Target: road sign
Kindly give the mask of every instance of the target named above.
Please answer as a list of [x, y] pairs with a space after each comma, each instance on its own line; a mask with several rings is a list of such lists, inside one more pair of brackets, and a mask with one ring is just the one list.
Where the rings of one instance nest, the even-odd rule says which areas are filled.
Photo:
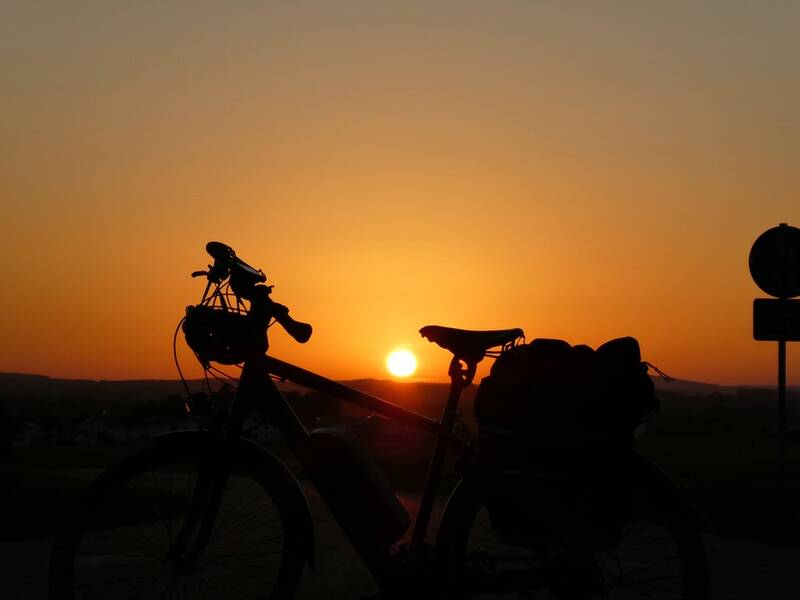
[[800, 341], [800, 300], [789, 299], [800, 295], [800, 229], [782, 223], [777, 227], [767, 230], [757, 238], [751, 249], [749, 260], [750, 273], [759, 288], [778, 299], [755, 299], [753, 314], [753, 335], [756, 340], [778, 341], [778, 417], [779, 489], [783, 492], [785, 475], [786, 383], [786, 341]]
[[800, 341], [800, 299], [755, 299], [753, 306], [753, 335], [755, 340], [764, 341]]
[[790, 298], [800, 295], [800, 229], [784, 223], [766, 231], [756, 240], [751, 249], [749, 260], [749, 268], [754, 281], [765, 293], [778, 298]]

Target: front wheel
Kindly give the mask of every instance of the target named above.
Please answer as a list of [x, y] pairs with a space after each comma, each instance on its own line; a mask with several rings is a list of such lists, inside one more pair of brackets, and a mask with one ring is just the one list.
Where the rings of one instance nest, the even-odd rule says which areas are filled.
[[[445, 588], [451, 598], [525, 598], [571, 600], [653, 599], [662, 600], [707, 600], [709, 596], [708, 576], [702, 541], [690, 508], [676, 488], [645, 465], [649, 476], [634, 481], [626, 488], [618, 511], [596, 511], [597, 499], [594, 494], [576, 498], [576, 486], [569, 487], [571, 497], [555, 498], [552, 481], [528, 480], [505, 511], [498, 504], [497, 493], [507, 494], [519, 483], [492, 479], [488, 488], [485, 480], [463, 481], [444, 520], [439, 546]], [[540, 495], [523, 504], [518, 501], [538, 488]]]
[[83, 503], [55, 541], [50, 564], [50, 596], [51, 600], [179, 598], [290, 598], [297, 588], [305, 559], [291, 494], [286, 483], [237, 447], [225, 451], [217, 444], [155, 444], [131, 456], [102, 474], [92, 485]]

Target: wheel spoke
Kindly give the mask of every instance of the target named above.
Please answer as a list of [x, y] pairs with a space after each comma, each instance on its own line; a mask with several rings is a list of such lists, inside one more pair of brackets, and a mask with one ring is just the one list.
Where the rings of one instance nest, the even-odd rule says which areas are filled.
[[[76, 531], [74, 544], [65, 541], [62, 546], [75, 547], [74, 554], [54, 554], [54, 560], [65, 560], [70, 567], [54, 568], [53, 573], [75, 573], [64, 580], [74, 586], [75, 598], [118, 598], [122, 600], [166, 600], [180, 598], [270, 598], [272, 593], [278, 596], [290, 595], [295, 588], [303, 565], [302, 548], [287, 542], [295, 534], [291, 526], [288, 530], [280, 515], [290, 514], [276, 499], [287, 503], [288, 493], [278, 486], [278, 497], [271, 490], [276, 484], [266, 477], [260, 478], [241, 470], [230, 477], [219, 507], [218, 518], [200, 559], [194, 564], [184, 564], [182, 556], [169, 557], [178, 533], [187, 519], [198, 477], [205, 463], [203, 458], [181, 458], [173, 465], [157, 451], [150, 449], [132, 457], [126, 467], [111, 471], [98, 479], [84, 512], [90, 517], [86, 520], [75, 519], [76, 528], [85, 527], [84, 531]], [[196, 542], [196, 530], [188, 540], [187, 552]]]

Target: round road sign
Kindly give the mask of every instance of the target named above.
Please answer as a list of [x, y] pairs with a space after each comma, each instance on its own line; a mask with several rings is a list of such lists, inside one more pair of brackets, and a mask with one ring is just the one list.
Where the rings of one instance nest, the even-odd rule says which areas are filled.
[[755, 242], [752, 247], [749, 258], [749, 264], [750, 272], [756, 284], [766, 293], [777, 298], [790, 298], [800, 295], [800, 229], [786, 224], [782, 224], [764, 232]]

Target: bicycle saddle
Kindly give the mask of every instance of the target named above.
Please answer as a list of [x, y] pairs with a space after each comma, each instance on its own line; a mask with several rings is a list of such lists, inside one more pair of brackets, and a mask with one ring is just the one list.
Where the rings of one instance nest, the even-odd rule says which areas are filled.
[[518, 328], [503, 330], [475, 331], [458, 329], [440, 326], [431, 325], [420, 328], [420, 334], [431, 342], [435, 342], [441, 347], [450, 351], [461, 359], [480, 361], [490, 348], [507, 344], [524, 335], [523, 330]]

